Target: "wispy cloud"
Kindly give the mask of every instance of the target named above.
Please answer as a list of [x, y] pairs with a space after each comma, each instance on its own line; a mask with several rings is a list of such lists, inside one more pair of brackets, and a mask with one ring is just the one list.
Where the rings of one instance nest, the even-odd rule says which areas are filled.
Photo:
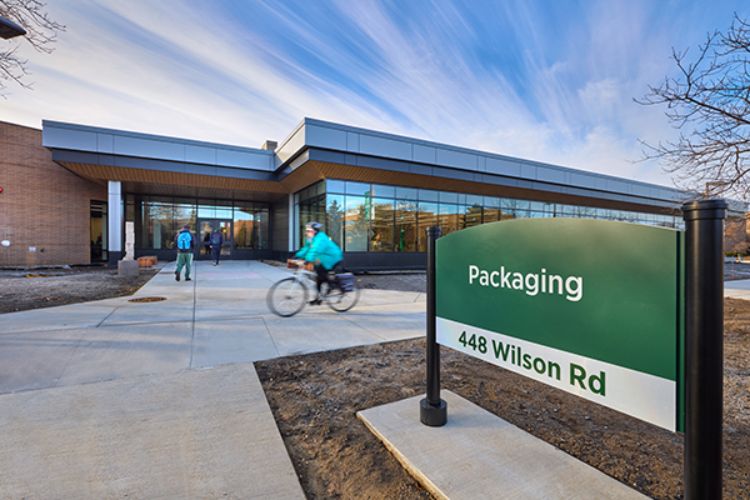
[[665, 2], [539, 2], [460, 3], [447, 1], [383, 2], [370, 1], [217, 3], [208, 1], [120, 2], [69, 1], [50, 5], [51, 15], [68, 26], [51, 57], [30, 53], [35, 91], [16, 89], [0, 105], [0, 119], [37, 126], [45, 118], [245, 145], [257, 145], [267, 138], [282, 138], [304, 115], [664, 184], [670, 181], [655, 163], [633, 163], [641, 156], [637, 138], [653, 141], [673, 135], [660, 109], [642, 107], [631, 101], [672, 70], [668, 57], [672, 46], [685, 47], [696, 44], [706, 32], [729, 24], [733, 11], [743, 9], [739, 2], [711, 5]]

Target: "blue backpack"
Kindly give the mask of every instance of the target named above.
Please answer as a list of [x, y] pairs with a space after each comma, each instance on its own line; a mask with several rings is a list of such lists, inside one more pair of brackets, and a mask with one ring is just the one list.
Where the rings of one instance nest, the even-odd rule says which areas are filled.
[[217, 232], [213, 232], [210, 238], [210, 244], [214, 246], [219, 246], [222, 242], [222, 237], [221, 233]]
[[179, 250], [190, 250], [192, 242], [192, 235], [188, 231], [184, 231], [179, 234], [177, 240], [177, 246]]

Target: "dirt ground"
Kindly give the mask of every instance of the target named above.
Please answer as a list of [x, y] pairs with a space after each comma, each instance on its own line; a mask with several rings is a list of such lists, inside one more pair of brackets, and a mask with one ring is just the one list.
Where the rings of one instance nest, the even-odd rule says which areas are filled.
[[[266, 394], [304, 489], [309, 498], [430, 498], [425, 492], [354, 415], [356, 411], [421, 394], [424, 390], [424, 340], [412, 340], [278, 359], [256, 363]], [[645, 494], [657, 498], [681, 498], [683, 493], [682, 476], [683, 438], [678, 435], [451, 350], [442, 348], [443, 386]], [[726, 319], [725, 345], [724, 498], [750, 498], [750, 301], [727, 299], [725, 303]]]
[[137, 278], [126, 278], [118, 276], [117, 271], [103, 267], [75, 266], [70, 268], [25, 270], [0, 270], [0, 313], [34, 309], [130, 295], [136, 291], [159, 271], [152, 269], [142, 269]]

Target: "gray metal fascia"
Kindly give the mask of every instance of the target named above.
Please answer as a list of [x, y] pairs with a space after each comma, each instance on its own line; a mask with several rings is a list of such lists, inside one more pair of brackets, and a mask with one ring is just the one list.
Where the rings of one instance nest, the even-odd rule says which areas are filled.
[[42, 144], [49, 149], [61, 149], [96, 153], [117, 154], [117, 142], [121, 142], [127, 151], [123, 155], [157, 160], [180, 161], [223, 167], [274, 171], [274, 152], [260, 149], [228, 145], [163, 136], [44, 120], [42, 131]]
[[[305, 118], [298, 127], [319, 127], [332, 129], [347, 133], [364, 134], [370, 136], [412, 145], [412, 151], [414, 145], [443, 150], [476, 157], [473, 167], [461, 167], [460, 170], [475, 171], [483, 171], [486, 167], [487, 158], [521, 166], [519, 178], [530, 180], [544, 180], [533, 176], [523, 175], [523, 169], [536, 173], [537, 168], [546, 169], [572, 175], [587, 177], [605, 184], [627, 186], [627, 189], [599, 189], [605, 191], [656, 199], [666, 200], [677, 203], [687, 198], [690, 194], [675, 188], [648, 183], [556, 165], [513, 157], [418, 139], [355, 127], [309, 118]], [[312, 141], [310, 134], [305, 134], [305, 147], [321, 147], [327, 149], [332, 149]], [[437, 160], [424, 163], [442, 166]], [[576, 183], [568, 182], [563, 184], [576, 187]], [[661, 193], [655, 196], [654, 192]], [[449, 166], [447, 168], [459, 168]]]
[[119, 168], [135, 168], [140, 169], [198, 175], [203, 175], [262, 181], [276, 181], [276, 176], [273, 172], [261, 171], [243, 168], [237, 168], [182, 162], [177, 162], [109, 154], [62, 150], [52, 149], [52, 161], [75, 163], [80, 163]]

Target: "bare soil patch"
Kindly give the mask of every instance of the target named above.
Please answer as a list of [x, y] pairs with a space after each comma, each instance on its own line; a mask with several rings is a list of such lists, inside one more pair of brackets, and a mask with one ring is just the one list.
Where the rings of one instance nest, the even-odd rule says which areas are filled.
[[357, 276], [358, 285], [362, 288], [367, 289], [376, 289], [391, 290], [411, 292], [426, 292], [426, 274], [423, 272], [395, 272], [393, 273], [370, 273]]
[[[311, 498], [428, 498], [430, 494], [423, 490], [354, 415], [357, 411], [420, 394], [424, 392], [424, 340], [412, 340], [257, 362], [256, 366], [275, 417], [305, 492]], [[657, 498], [681, 498], [683, 494], [682, 473], [683, 438], [675, 434], [448, 349], [442, 349], [443, 386], [645, 494]], [[725, 341], [724, 498], [750, 498], [750, 301], [727, 299], [725, 303], [726, 322]]]
[[38, 269], [23, 271], [16, 270], [12, 271], [6, 270], [0, 271], [0, 313], [19, 311], [91, 301], [133, 294], [157, 273], [158, 269], [141, 269], [139, 276], [132, 278], [118, 276], [117, 271], [103, 267], [90, 267], [72, 267], [68, 269]]

